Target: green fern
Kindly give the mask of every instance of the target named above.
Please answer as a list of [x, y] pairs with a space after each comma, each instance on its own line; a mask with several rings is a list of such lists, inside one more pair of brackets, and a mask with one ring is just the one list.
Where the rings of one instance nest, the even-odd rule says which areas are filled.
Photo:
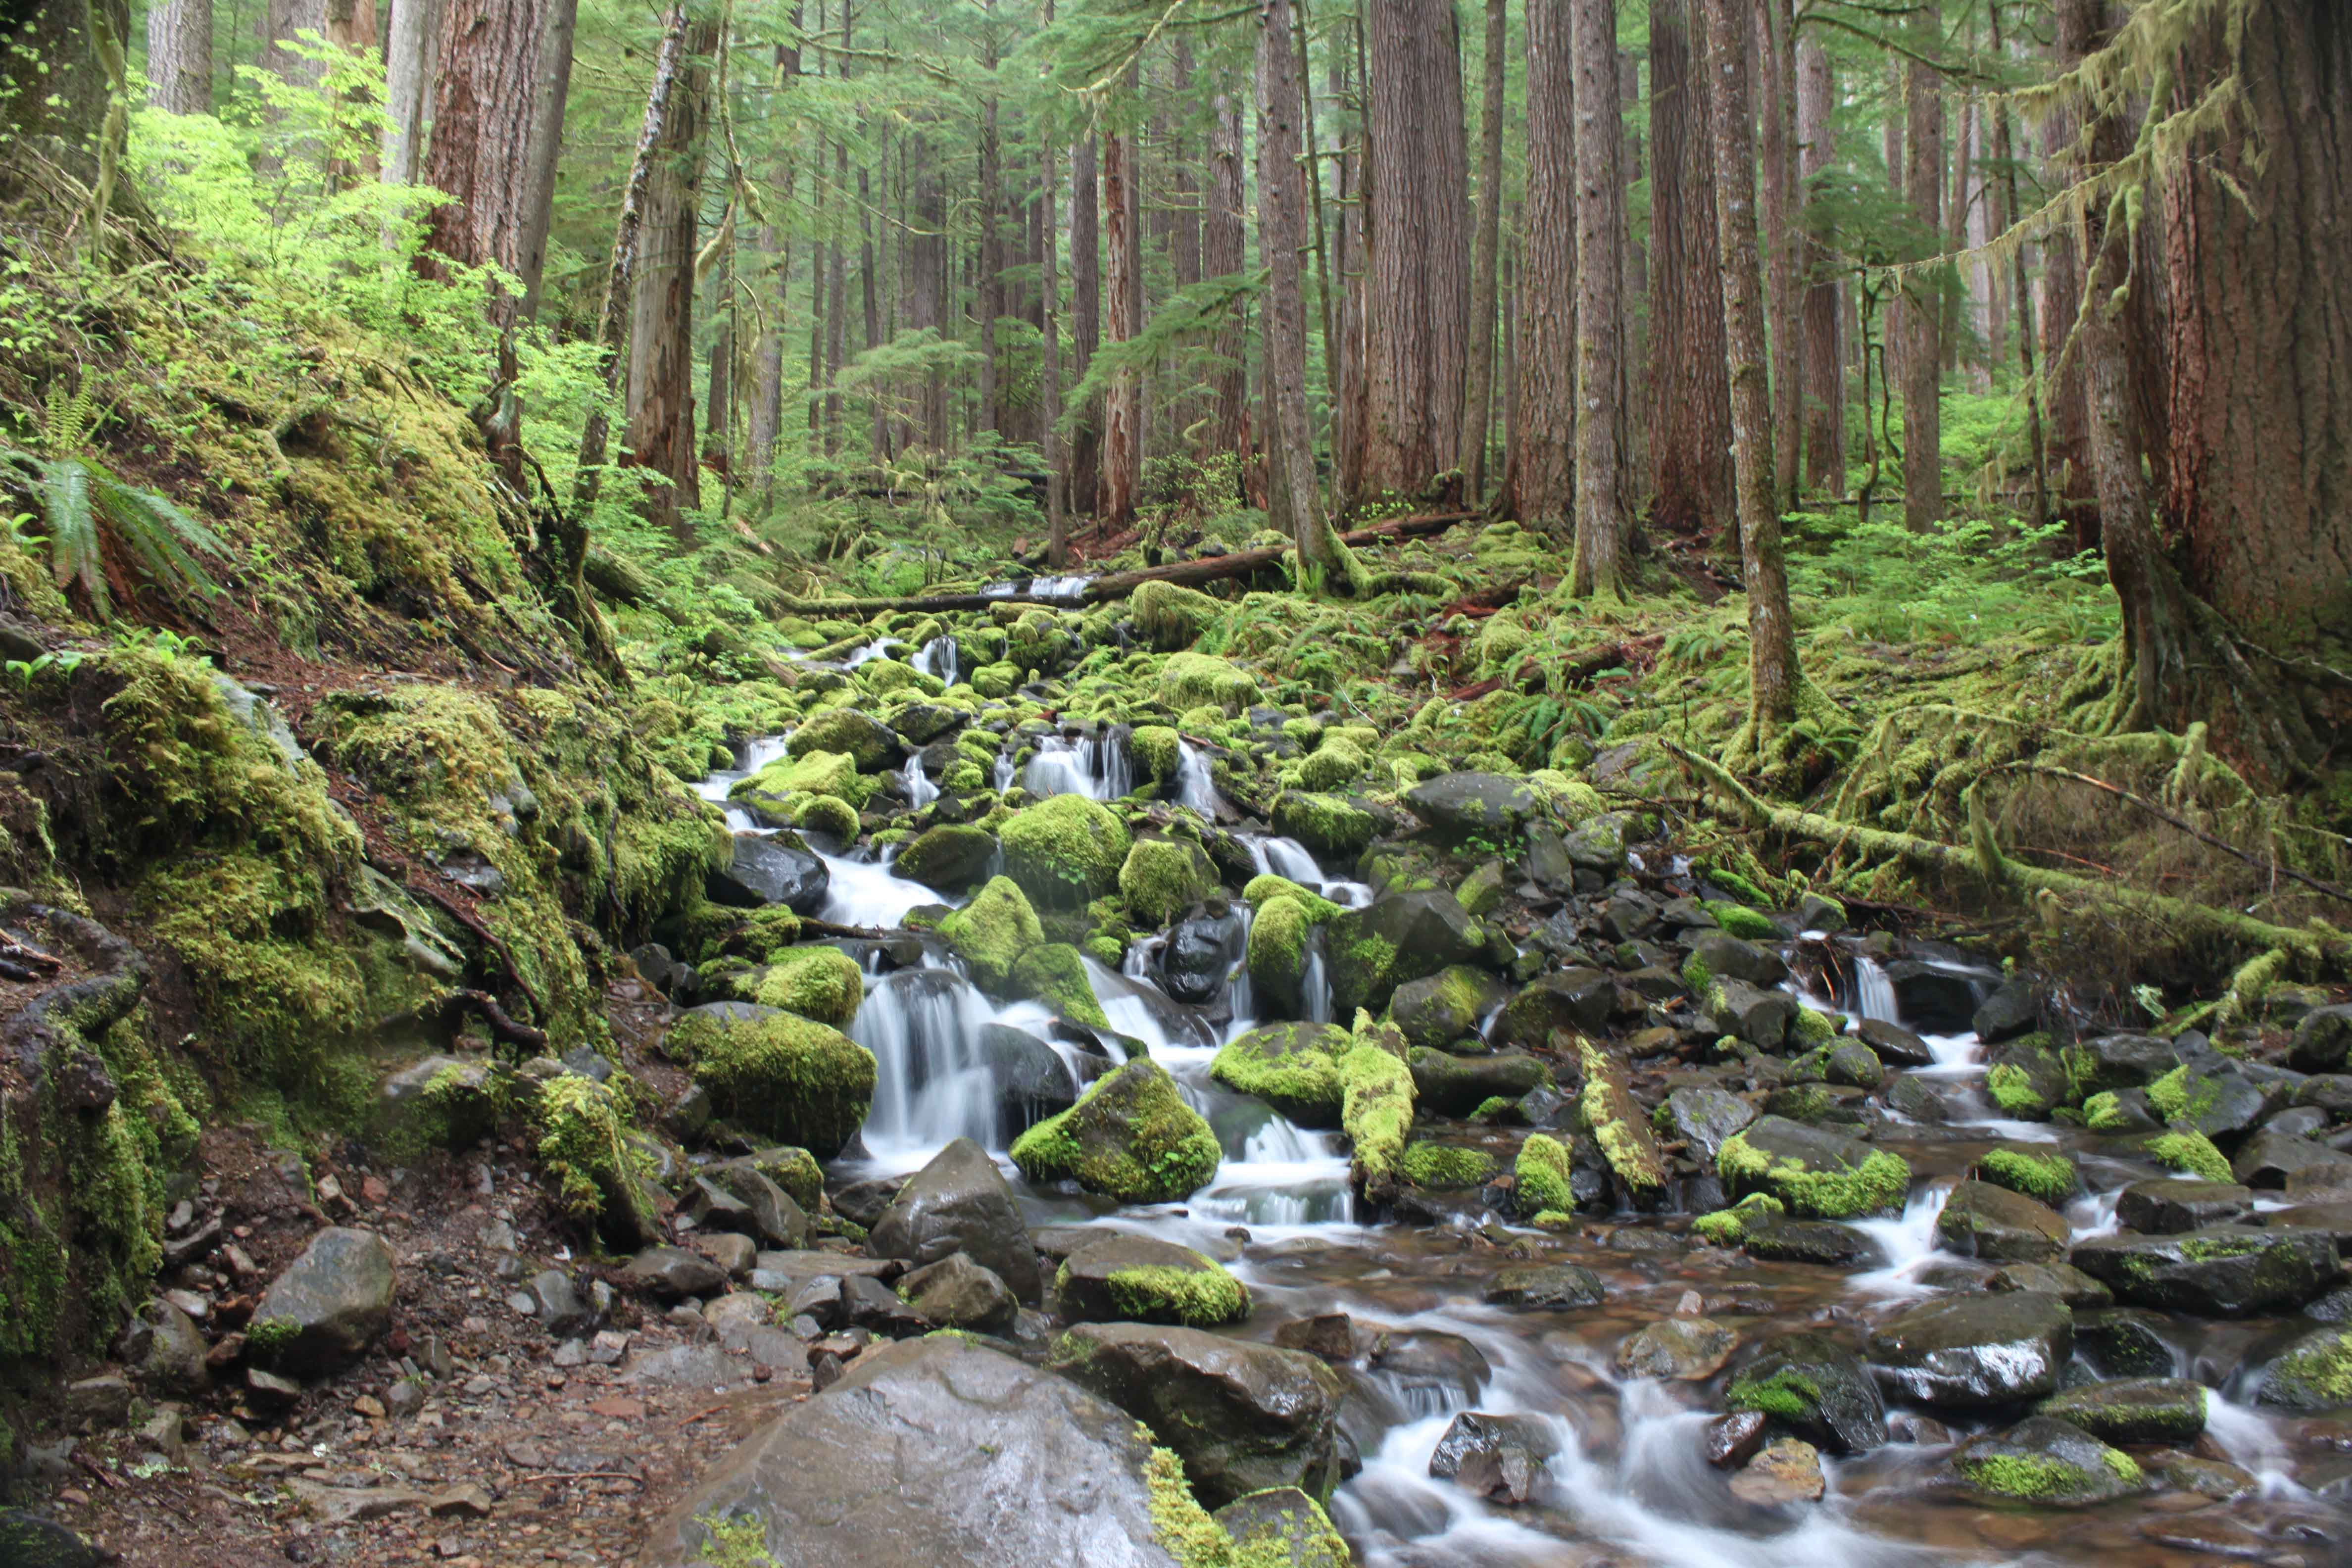
[[59, 589], [79, 582], [100, 621], [111, 619], [113, 608], [105, 580], [101, 521], [111, 528], [142, 573], [170, 596], [193, 591], [207, 597], [222, 591], [196, 557], [196, 552], [225, 557], [227, 546], [215, 533], [161, 494], [126, 484], [83, 448], [96, 422], [94, 404], [86, 388], [68, 394], [61, 384], [52, 384], [40, 433], [41, 453], [0, 447], [0, 462], [13, 469], [47, 522], [52, 573]]

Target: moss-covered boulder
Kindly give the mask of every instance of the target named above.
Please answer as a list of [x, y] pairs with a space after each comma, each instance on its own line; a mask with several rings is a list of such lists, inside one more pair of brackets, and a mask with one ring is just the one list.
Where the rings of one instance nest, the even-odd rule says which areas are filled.
[[1432, 834], [1449, 845], [1476, 841], [1498, 849], [1514, 847], [1528, 823], [1543, 815], [1545, 797], [1528, 783], [1492, 773], [1457, 772], [1425, 780], [1403, 793], [1402, 801], [1428, 826]]
[[814, 751], [768, 764], [758, 772], [736, 782], [730, 789], [730, 798], [762, 815], [786, 822], [792, 798], [803, 793], [836, 797], [854, 809], [862, 809], [880, 784], [877, 780], [860, 773], [854, 759], [845, 753]]
[[1161, 652], [1173, 652], [1191, 647], [1209, 624], [1223, 611], [1222, 604], [1201, 591], [1152, 580], [1139, 585], [1128, 602], [1134, 626], [1151, 647]]
[[1117, 889], [1120, 872], [1132, 845], [1125, 823], [1101, 804], [1076, 795], [1055, 795], [1014, 813], [999, 829], [1006, 873], [1038, 907], [1076, 910]]
[[863, 1001], [863, 973], [858, 963], [840, 949], [821, 944], [790, 949], [777, 955], [755, 985], [752, 999], [761, 1005], [786, 1011], [839, 1028], [849, 1026]]
[[992, 877], [969, 904], [940, 920], [938, 933], [964, 962], [974, 982], [985, 990], [1002, 993], [1021, 956], [1045, 943], [1045, 934], [1037, 914], [1018, 885], [1005, 876]]
[[1985, 1497], [2049, 1507], [2088, 1506], [2143, 1491], [2148, 1483], [2137, 1460], [2075, 1426], [2046, 1416], [2034, 1416], [2008, 1429], [1974, 1437], [1953, 1453], [1948, 1462], [1953, 1476], [1968, 1489]]
[[[2201, 1435], [2206, 1424], [2208, 1391], [2203, 1384], [2188, 1379], [2141, 1378], [2092, 1384], [2065, 1391], [2042, 1402], [2036, 1414], [2068, 1422], [2111, 1444], [2189, 1446]], [[2352, 1403], [2352, 1395], [2336, 1403]]]
[[1400, 1167], [1405, 1179], [1415, 1186], [1426, 1189], [1457, 1189], [1481, 1186], [1495, 1176], [1498, 1166], [1493, 1155], [1483, 1149], [1424, 1139], [1407, 1144]]
[[1248, 1494], [1214, 1510], [1213, 1520], [1230, 1534], [1237, 1552], [1236, 1563], [1254, 1563], [1262, 1560], [1271, 1568], [1349, 1568], [1355, 1558], [1318, 1500], [1297, 1488], [1277, 1488]]
[[2074, 1246], [2068, 1258], [2074, 1266], [2109, 1287], [2125, 1303], [2210, 1317], [2240, 1317], [2292, 1310], [2316, 1298], [2341, 1276], [2333, 1234], [2286, 1227], [2215, 1226], [2183, 1235], [2145, 1237], [2123, 1233], [2095, 1237]]
[[1144, 837], [1135, 840], [1118, 873], [1118, 888], [1129, 914], [1138, 927], [1148, 930], [1163, 925], [1217, 889], [1217, 871], [1200, 844], [1188, 839]]
[[611, 1087], [582, 1075], [566, 1073], [546, 1080], [530, 1104], [535, 1155], [546, 1186], [560, 1212], [592, 1230], [614, 1250], [633, 1251], [662, 1241], [661, 1217], [670, 1204], [654, 1180], [654, 1163], [635, 1134], [626, 1104]]
[[1073, 1321], [1120, 1321], [1173, 1324], [1206, 1329], [1244, 1320], [1251, 1310], [1248, 1289], [1219, 1264], [1194, 1250], [1160, 1239], [1129, 1233], [1107, 1232], [1070, 1252], [1057, 1272], [1054, 1290], [1061, 1315]]
[[2054, 1207], [2070, 1200], [2080, 1188], [2074, 1163], [2063, 1153], [2045, 1146], [2002, 1144], [1989, 1151], [1979, 1163], [1978, 1173], [1981, 1180]]
[[1222, 1160], [1219, 1145], [1206, 1121], [1188, 1105], [1167, 1070], [1147, 1058], [1138, 1058], [1097, 1081], [1070, 1110], [1032, 1126], [1013, 1145], [1011, 1155], [1024, 1174], [1036, 1181], [1072, 1180], [1084, 1189], [1133, 1204], [1173, 1202], [1212, 1180]]
[[1509, 995], [1502, 982], [1484, 971], [1456, 963], [1435, 973], [1399, 985], [1391, 995], [1388, 1012], [1410, 1045], [1444, 1048], [1466, 1038], [1475, 1039], [1480, 1023]]
[[1360, 1041], [1340, 1061], [1342, 1090], [1341, 1125], [1352, 1142], [1351, 1180], [1370, 1197], [1391, 1194], [1401, 1174], [1406, 1138], [1413, 1119], [1416, 1097], [1415, 1078], [1400, 1057], [1378, 1044]]
[[1863, 1454], [1887, 1442], [1885, 1403], [1872, 1374], [1853, 1351], [1824, 1335], [1802, 1331], [1771, 1340], [1731, 1380], [1725, 1392], [1726, 1410], [1763, 1414], [1825, 1451], [1835, 1454]]
[[691, 1012], [672, 1029], [668, 1043], [673, 1054], [690, 1057], [695, 1079], [709, 1092], [715, 1112], [756, 1136], [807, 1149], [820, 1159], [834, 1159], [856, 1133], [868, 1110], [877, 1078], [874, 1056], [834, 1027], [797, 1015], [761, 1008], [746, 1009], [731, 1018]]
[[1160, 695], [1169, 707], [1181, 712], [1205, 706], [1219, 709], [1227, 716], [1237, 716], [1259, 698], [1255, 679], [1223, 658], [1191, 653], [1171, 654], [1160, 670]]
[[1299, 790], [1285, 790], [1275, 798], [1270, 813], [1276, 833], [1295, 839], [1320, 856], [1352, 857], [1366, 848], [1378, 830], [1378, 823], [1369, 811], [1341, 796]]
[[1793, 1215], [1840, 1219], [1898, 1211], [1907, 1194], [1912, 1172], [1903, 1157], [1834, 1131], [1776, 1116], [1765, 1116], [1725, 1142], [1717, 1156], [1717, 1170], [1735, 1194], [1763, 1191], [1780, 1199]]
[[1079, 951], [1067, 943], [1043, 943], [1020, 953], [1003, 986], [1007, 995], [1019, 999], [1034, 999], [1049, 1005], [1063, 1018], [1097, 1029], [1108, 1029], [1111, 1025], [1097, 996]]
[[1340, 1125], [1344, 1089], [1339, 1064], [1355, 1043], [1349, 1032], [1329, 1024], [1290, 1022], [1266, 1025], [1241, 1036], [1220, 1049], [1211, 1066], [1212, 1077], [1237, 1091], [1263, 1100], [1293, 1121], [1310, 1128], [1335, 1129]]
[[1522, 1145], [1515, 1162], [1515, 1206], [1522, 1216], [1531, 1219], [1545, 1215], [1569, 1215], [1577, 1206], [1572, 1186], [1573, 1167], [1570, 1149], [1562, 1140], [1543, 1132], [1530, 1135]]
[[947, 894], [961, 893], [986, 878], [998, 852], [995, 837], [982, 828], [965, 824], [939, 824], [924, 830], [903, 848], [891, 865], [892, 873]]
[[2267, 1406], [2302, 1411], [2315, 1411], [2352, 1407], [2352, 1328], [2332, 1324], [2303, 1335], [2269, 1364], [2263, 1373], [2257, 1402]]
[[1025, 672], [1022, 666], [1009, 661], [997, 661], [978, 667], [972, 671], [971, 683], [983, 697], [992, 700], [1000, 700], [1008, 697], [1019, 688], [1024, 678]]
[[1580, 1095], [1580, 1107], [1595, 1142], [1614, 1175], [1636, 1203], [1653, 1203], [1664, 1197], [1667, 1188], [1667, 1165], [1646, 1117], [1631, 1093], [1624, 1067], [1591, 1041], [1582, 1041], [1579, 1048], [1586, 1082]]
[[861, 773], [873, 773], [898, 764], [906, 755], [903, 743], [890, 727], [875, 717], [854, 709], [835, 709], [814, 715], [796, 729], [787, 742], [788, 753], [797, 759], [819, 752], [848, 755]]

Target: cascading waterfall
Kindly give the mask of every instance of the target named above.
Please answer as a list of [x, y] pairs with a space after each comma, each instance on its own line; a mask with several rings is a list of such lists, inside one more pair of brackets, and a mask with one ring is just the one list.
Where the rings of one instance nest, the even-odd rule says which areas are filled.
[[1179, 740], [1179, 762], [1176, 777], [1176, 799], [1179, 804], [1212, 820], [1216, 816], [1219, 800], [1207, 760], [1194, 746]]
[[910, 806], [919, 809], [937, 799], [940, 792], [937, 784], [929, 777], [920, 754], [909, 758], [903, 772]]
[[1133, 788], [1130, 759], [1122, 736], [1108, 732], [1073, 741], [1053, 736], [1041, 741], [1022, 778], [1023, 785], [1034, 795], [1077, 795], [1098, 801], [1122, 798]]
[[863, 1133], [868, 1151], [878, 1163], [910, 1169], [961, 1135], [1001, 1151], [999, 1096], [982, 1048], [982, 1030], [991, 1024], [1003, 1024], [1042, 1037], [1053, 1015], [1035, 1002], [997, 1007], [952, 969], [927, 967], [893, 972], [871, 984], [847, 1033], [874, 1054], [877, 1065], [875, 1095]]
[[927, 643], [911, 662], [912, 668], [940, 680], [944, 685], [953, 686], [960, 677], [958, 643], [953, 636], [942, 634]]
[[1899, 1009], [1895, 991], [1884, 967], [1872, 958], [1857, 953], [1854, 957], [1854, 994], [1853, 1009], [1860, 1018], [1899, 1022]]

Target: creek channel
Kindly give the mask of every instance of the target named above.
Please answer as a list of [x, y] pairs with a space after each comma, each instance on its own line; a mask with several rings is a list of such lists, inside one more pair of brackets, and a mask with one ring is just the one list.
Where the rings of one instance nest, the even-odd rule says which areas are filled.
[[[2147, 1498], [2073, 1511], [1986, 1508], [1931, 1481], [1967, 1422], [1887, 1399], [1894, 1441], [1855, 1458], [1823, 1458], [1823, 1500], [1763, 1508], [1739, 1500], [1705, 1456], [1706, 1426], [1722, 1406], [1708, 1384], [1622, 1377], [1612, 1365], [1619, 1342], [1698, 1296], [1750, 1346], [1785, 1333], [1860, 1323], [1904, 1300], [1981, 1289], [1986, 1268], [1937, 1248], [1936, 1218], [1954, 1184], [1996, 1142], [2066, 1146], [2088, 1190], [2065, 1211], [2077, 1240], [2114, 1230], [2116, 1190], [2162, 1173], [2105, 1157], [2077, 1130], [2001, 1118], [1983, 1096], [1983, 1047], [1965, 1019], [1999, 978], [1954, 952], [1927, 960], [1949, 981], [1907, 1010], [1882, 965], [1852, 939], [1806, 931], [1785, 944], [1800, 1005], [1907, 1026], [1933, 1057], [1910, 1070], [1938, 1092], [1939, 1121], [1886, 1112], [1874, 1141], [1909, 1159], [1916, 1176], [1903, 1215], [1854, 1223], [1869, 1243], [1851, 1268], [1767, 1262], [1706, 1247], [1675, 1215], [1588, 1215], [1569, 1237], [1529, 1230], [1473, 1192], [1402, 1218], [1359, 1210], [1342, 1136], [1306, 1130], [1209, 1078], [1216, 1049], [1260, 1023], [1244, 959], [1251, 911], [1236, 898], [1228, 911], [1139, 940], [1118, 972], [1086, 960], [1110, 1032], [1057, 1021], [1044, 1004], [992, 1002], [932, 937], [839, 942], [867, 971], [866, 998], [848, 1033], [876, 1055], [878, 1084], [862, 1139], [828, 1173], [837, 1183], [915, 1171], [954, 1137], [971, 1137], [995, 1154], [1034, 1226], [1118, 1227], [1187, 1245], [1223, 1263], [1249, 1287], [1255, 1307], [1236, 1335], [1267, 1341], [1284, 1321], [1334, 1312], [1388, 1329], [1391, 1353], [1341, 1369], [1350, 1390], [1339, 1424], [1361, 1464], [1332, 1497], [1330, 1513], [1368, 1568], [1518, 1568], [1638, 1563], [1676, 1568], [1910, 1568], [1913, 1564], [2129, 1563], [2164, 1568], [2240, 1559], [2312, 1565], [2335, 1562], [2347, 1531], [2337, 1492], [2352, 1482], [2352, 1461], [2298, 1474], [2296, 1424], [2210, 1392], [2204, 1455], [2234, 1462], [2260, 1479], [2254, 1493], [2200, 1511], [2229, 1554], [2151, 1542]], [[1025, 1182], [1004, 1152], [1033, 1114], [1040, 1041], [1064, 1074], [1058, 1100], [1138, 1050], [1162, 1064], [1218, 1135], [1224, 1162], [1210, 1184], [1178, 1204], [1139, 1207]], [[1430, 1475], [1431, 1458], [1457, 1415], [1469, 1411], [1530, 1418], [1558, 1442], [1528, 1502], [1506, 1508]], [[890, 872], [890, 856], [846, 851], [807, 836], [831, 877], [822, 919], [891, 931], [913, 908], [956, 901]], [[1519, 1237], [1597, 1273], [1610, 1291], [1602, 1305], [1570, 1312], [1487, 1306], [1482, 1290]], [[1124, 746], [1109, 733], [1039, 742], [1019, 778], [1029, 792], [1119, 799], [1134, 783]], [[2226, 1387], [2252, 1339], [2250, 1326], [2175, 1318], [2172, 1373]], [[1372, 889], [1327, 869], [1296, 842], [1241, 830], [1255, 862], [1347, 904], [1369, 901]], [[785, 753], [783, 736], [750, 742], [737, 768], [712, 774], [697, 792], [723, 805], [733, 784]], [[1173, 798], [1207, 816], [1220, 809], [1204, 762], [1189, 749]], [[1171, 996], [1167, 950], [1180, 937], [1194, 950], [1177, 990], [1198, 993], [1202, 948], [1216, 979], [1204, 1000]], [[1487, 1139], [1505, 1170], [1522, 1133], [1453, 1123], [1448, 1138]], [[927, 672], [955, 679], [956, 649], [942, 637], [918, 657]], [[1304, 1012], [1328, 1016], [1328, 989], [1308, 977]], [[911, 763], [899, 798], [938, 793]], [[762, 832], [745, 811], [727, 807], [738, 833]], [[996, 768], [1000, 788], [1014, 776], [1010, 754]], [[2078, 1364], [2070, 1383], [2106, 1375]]]

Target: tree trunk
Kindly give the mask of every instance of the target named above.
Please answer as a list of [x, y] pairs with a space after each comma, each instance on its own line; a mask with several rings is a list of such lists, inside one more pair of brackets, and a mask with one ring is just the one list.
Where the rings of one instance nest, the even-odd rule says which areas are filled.
[[[1899, 358], [1904, 424], [1905, 523], [1915, 531], [1927, 530], [1944, 514], [1939, 411], [1943, 267], [1906, 277], [1901, 307], [1902, 342]], [[1920, 245], [1934, 247], [1942, 234], [1944, 113], [1940, 77], [1934, 68], [1912, 59], [1905, 65], [1905, 187]], [[1931, 24], [1921, 40], [1933, 45]]]
[[1528, 181], [1520, 322], [1525, 340], [1517, 360], [1517, 454], [1512, 498], [1519, 520], [1564, 543], [1572, 532], [1576, 510], [1573, 463], [1577, 415], [1577, 266], [1580, 244], [1572, 0], [1532, 6], [1526, 22]]
[[[1140, 215], [1136, 132], [1129, 130], [1108, 136], [1104, 143], [1101, 199], [1108, 259], [1104, 286], [1108, 305], [1108, 337], [1112, 343], [1126, 343], [1139, 335], [1142, 328]], [[1120, 532], [1132, 524], [1141, 480], [1142, 405], [1140, 377], [1131, 366], [1117, 373], [1104, 399], [1101, 479], [1097, 515], [1100, 531], [1107, 534]], [[1130, 72], [1129, 100], [1137, 85]]]
[[[1003, 266], [999, 239], [999, 213], [1003, 194], [1003, 174], [999, 128], [1000, 99], [992, 90], [983, 98], [977, 157], [980, 217], [977, 303], [981, 357], [978, 417], [982, 430], [999, 432], [1003, 429], [997, 345], [997, 321], [1005, 311], [1001, 283]], [[982, 64], [992, 80], [998, 63], [994, 0], [982, 0], [983, 40]]]
[[388, 184], [416, 184], [423, 161], [426, 109], [432, 99], [432, 82], [438, 66], [440, 38], [447, 0], [394, 0], [386, 51], [386, 122], [382, 138], [380, 178]]
[[1260, 251], [1269, 269], [1268, 293], [1263, 311], [1269, 409], [1270, 492], [1278, 506], [1269, 521], [1295, 542], [1302, 562], [1328, 574], [1338, 563], [1318, 495], [1306, 395], [1307, 324], [1301, 258], [1306, 241], [1305, 182], [1300, 166], [1300, 73], [1290, 0], [1259, 0], [1257, 80]]
[[[2037, 530], [2049, 524], [2051, 510], [2046, 442], [2046, 391], [2038, 375], [2033, 301], [2029, 278], [2029, 247], [2020, 243], [2011, 249], [2010, 296], [2016, 312], [2016, 341], [2022, 373], [2028, 429], [2032, 484], [2029, 521]], [[2017, 170], [2019, 153], [2012, 108], [2005, 96], [1996, 101], [1993, 159], [1999, 169], [2004, 200], [2000, 229], [2021, 216]], [[2000, 28], [2000, 7], [1996, 0], [1988, 5], [1992, 49], [1997, 58], [2006, 58]]]
[[527, 322], [535, 320], [543, 288], [546, 253], [551, 229], [557, 164], [562, 151], [577, 30], [579, 0], [549, 0], [532, 95], [532, 113], [528, 132], [522, 204], [525, 226], [517, 246], [523, 290], [518, 320]]
[[1759, 31], [1762, 65], [1759, 117], [1762, 127], [1762, 232], [1767, 248], [1766, 276], [1772, 369], [1777, 503], [1782, 510], [1794, 510], [1800, 469], [1799, 453], [1801, 432], [1802, 338], [1799, 329], [1799, 257], [1802, 237], [1797, 218], [1794, 18], [1791, 0], [1763, 0]]
[[449, 197], [430, 216], [425, 248], [463, 266], [477, 267], [491, 261], [520, 277], [525, 262], [520, 249], [532, 218], [529, 211], [530, 137], [549, 10], [549, 0], [453, 0], [447, 16], [444, 50], [433, 100], [432, 132], [423, 168], [423, 183]]
[[151, 83], [150, 103], [157, 109], [181, 115], [209, 113], [213, 104], [213, 0], [152, 0], [148, 14], [146, 73]]
[[[1040, 245], [1043, 264], [1042, 387], [1044, 405], [1044, 456], [1047, 476], [1048, 567], [1058, 574], [1067, 566], [1067, 487], [1061, 437], [1059, 240], [1055, 195], [1061, 171], [1050, 134], [1039, 153], [1041, 224]], [[1044, 0], [1044, 24], [1050, 28], [1055, 19], [1055, 0]]]
[[1759, 742], [1794, 719], [1799, 682], [1774, 479], [1772, 412], [1766, 366], [1765, 326], [1753, 184], [1754, 158], [1748, 62], [1751, 36], [1740, 0], [1704, 0], [1716, 111], [1712, 117], [1724, 317], [1728, 352], [1738, 516], [1750, 640], [1750, 726]]
[[693, 329], [694, 261], [698, 247], [700, 181], [710, 60], [718, 42], [717, 15], [698, 10], [689, 21], [678, 79], [649, 156], [628, 331], [627, 421], [623, 443], [628, 462], [652, 471], [646, 497], [647, 519], [690, 546], [694, 542], [685, 513], [699, 505], [698, 451], [695, 438]]
[[[929, 329], [944, 340], [950, 335], [947, 296], [949, 288], [945, 200], [931, 134], [919, 116], [908, 143], [906, 181], [911, 203], [910, 226], [904, 247], [907, 268], [908, 325], [918, 332]], [[918, 430], [934, 462], [946, 454], [950, 441], [948, 390], [944, 371], [934, 369], [924, 374], [919, 390]]]
[[[1080, 138], [1073, 151], [1071, 238], [1073, 354], [1073, 383], [1084, 382], [1101, 338], [1101, 274], [1097, 139], [1091, 136]], [[1089, 405], [1076, 411], [1068, 468], [1071, 510], [1076, 515], [1099, 516], [1099, 423], [1096, 408]]]
[[1479, 505], [1485, 494], [1496, 353], [1496, 291], [1502, 194], [1503, 127], [1507, 82], [1507, 0], [1486, 0], [1480, 143], [1481, 151], [1471, 304], [1472, 342], [1468, 367], [1468, 393], [1464, 436], [1467, 478], [1465, 495], [1470, 505]]
[[[1805, 289], [1801, 306], [1802, 345], [1800, 371], [1803, 384], [1804, 441], [1810, 483], [1834, 500], [1845, 497], [1844, 359], [1842, 345], [1842, 285], [1835, 275], [1837, 258], [1827, 244], [1807, 241], [1807, 268], [1815, 279]], [[1805, 185], [1800, 189], [1803, 200], [1811, 200], [1811, 183], [1834, 166], [1832, 117], [1835, 89], [1831, 59], [1816, 31], [1806, 35], [1799, 49], [1799, 139]]]
[[[770, 220], [756, 230], [753, 244], [759, 258], [758, 292], [772, 305], [761, 312], [761, 330], [752, 350], [752, 384], [746, 445], [746, 461], [753, 471], [751, 479], [761, 498], [772, 500], [772, 465], [782, 428], [783, 343], [781, 322], [774, 319], [782, 310], [790, 263], [790, 241], [770, 210]], [[803, 14], [794, 5], [784, 42], [774, 47], [773, 80], [780, 98], [795, 89], [802, 68], [797, 41]], [[780, 136], [770, 178], [777, 207], [790, 207], [796, 183], [796, 163], [792, 138]]]
[[1571, 591], [1579, 595], [1622, 596], [1628, 570], [1629, 537], [1626, 414], [1623, 395], [1623, 327], [1622, 136], [1614, 0], [1574, 0], [1572, 29], [1574, 138], [1576, 165], [1575, 248], [1577, 258], [1577, 394], [1574, 557]]
[[1653, 519], [1660, 528], [1685, 534], [1729, 525], [1734, 517], [1729, 400], [1712, 154], [1709, 85], [1691, 48], [1689, 23], [1696, 0], [1652, 0], [1650, 34], [1652, 158], [1650, 448], [1653, 468]]
[[1449, 503], [1460, 494], [1464, 401], [1470, 342], [1468, 182], [1458, 40], [1452, 0], [1383, 0], [1370, 8], [1371, 216], [1368, 400], [1363, 481], [1367, 490]]
[[[1246, 204], [1240, 100], [1232, 93], [1219, 93], [1214, 100], [1212, 122], [1210, 200], [1203, 228], [1204, 270], [1208, 277], [1227, 277], [1242, 273], [1246, 264], [1244, 214]], [[1227, 310], [1213, 338], [1212, 380], [1215, 413], [1202, 451], [1203, 458], [1221, 453], [1234, 454], [1244, 469], [1250, 466], [1251, 442], [1245, 364], [1247, 352], [1245, 308], [1237, 303]]]
[[1347, 44], [1335, 43], [1329, 53], [1330, 100], [1342, 107], [1342, 139], [1337, 162], [1339, 210], [1334, 258], [1339, 296], [1335, 305], [1339, 344], [1335, 352], [1331, 447], [1336, 506], [1343, 511], [1362, 498], [1363, 432], [1367, 405], [1366, 373], [1367, 207], [1366, 181], [1366, 121], [1351, 66], [1363, 58], [1363, 28], [1353, 17], [1346, 23]]
[[[313, 33], [323, 38], [326, 28], [326, 0], [267, 0], [263, 19], [263, 46], [260, 61], [261, 67], [294, 85], [316, 85], [322, 74], [321, 64], [299, 56], [287, 46], [298, 41], [300, 34]], [[71, 10], [70, 5], [59, 8]]]

